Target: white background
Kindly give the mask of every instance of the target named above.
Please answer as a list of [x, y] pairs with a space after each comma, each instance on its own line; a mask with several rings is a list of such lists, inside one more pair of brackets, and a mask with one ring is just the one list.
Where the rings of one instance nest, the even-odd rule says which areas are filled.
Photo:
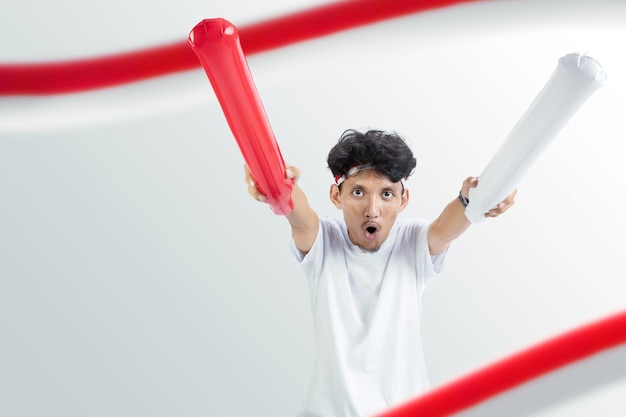
[[[248, 197], [243, 180], [242, 160], [204, 71], [200, 69], [130, 85], [87, 93], [45, 97], [0, 97], [0, 416], [294, 416], [304, 397], [314, 354], [308, 297], [302, 274], [288, 252], [289, 231], [285, 220]], [[301, 184], [320, 215], [340, 215], [326, 198], [332, 178], [324, 163], [328, 150], [346, 128], [395, 130], [407, 137], [419, 163], [408, 183], [412, 199], [405, 215], [432, 218], [456, 195], [463, 179], [481, 170], [555, 69], [558, 58], [570, 52], [586, 52], [598, 60], [608, 75], [608, 84], [591, 97], [522, 180], [516, 204], [505, 216], [472, 227], [450, 250], [444, 277], [432, 283], [423, 300], [423, 341], [433, 387], [555, 335], [626, 308], [624, 153], [626, 94], [626, 3], [619, 1], [501, 1], [479, 2], [396, 19], [248, 57], [249, 65], [286, 161], [303, 169]], [[323, 3], [314, 1], [184, 0], [173, 2], [136, 0], [82, 1], [5, 0], [0, 17], [0, 62], [36, 62], [92, 57], [185, 40], [192, 27], [204, 18], [223, 17], [240, 26]], [[622, 380], [540, 412], [540, 416], [622, 416], [626, 406], [626, 381]]]

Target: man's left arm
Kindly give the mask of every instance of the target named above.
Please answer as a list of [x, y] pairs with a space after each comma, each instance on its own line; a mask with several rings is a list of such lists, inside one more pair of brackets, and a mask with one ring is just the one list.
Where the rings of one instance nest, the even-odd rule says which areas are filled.
[[[431, 224], [428, 231], [428, 243], [431, 256], [436, 255], [441, 253], [447, 249], [453, 240], [457, 238], [467, 230], [471, 224], [465, 215], [465, 207], [460, 198], [456, 198], [446, 206], [439, 216]], [[506, 199], [499, 203], [496, 207], [485, 214], [485, 217], [496, 217], [510, 208], [514, 203], [517, 190], [514, 190]], [[469, 189], [476, 187], [478, 183], [478, 179], [474, 177], [469, 177], [464, 181], [460, 191], [461, 195], [467, 199], [469, 193]]]

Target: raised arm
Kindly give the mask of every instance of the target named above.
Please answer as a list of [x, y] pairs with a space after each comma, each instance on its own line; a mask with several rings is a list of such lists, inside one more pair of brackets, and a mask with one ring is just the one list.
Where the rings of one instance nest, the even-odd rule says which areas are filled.
[[[294, 207], [291, 213], [286, 217], [291, 227], [292, 235], [297, 248], [305, 255], [309, 252], [317, 236], [319, 229], [319, 218], [317, 214], [311, 207], [305, 194], [298, 184], [301, 172], [296, 166], [288, 166], [286, 172], [286, 178], [290, 178], [294, 179], [295, 184], [292, 191], [292, 199]], [[253, 178], [247, 166], [244, 166], [245, 174], [245, 179], [248, 189], [249, 194], [258, 201], [265, 202], [265, 198], [256, 187], [256, 183]]]
[[[439, 216], [432, 223], [428, 232], [428, 243], [431, 256], [435, 255], [443, 252], [451, 243], [468, 229], [471, 223], [465, 216], [465, 207], [462, 203], [459, 198], [456, 198], [447, 205]], [[514, 190], [507, 198], [497, 205], [497, 207], [485, 213], [485, 217], [496, 217], [510, 208], [514, 203], [517, 190]], [[461, 190], [461, 194], [467, 198], [470, 188], [476, 187], [478, 183], [478, 179], [474, 177], [469, 177], [463, 183]]]

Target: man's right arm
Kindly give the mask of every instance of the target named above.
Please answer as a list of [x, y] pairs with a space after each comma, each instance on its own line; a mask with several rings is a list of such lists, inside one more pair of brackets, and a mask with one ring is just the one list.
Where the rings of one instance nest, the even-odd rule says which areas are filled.
[[[292, 192], [292, 200], [294, 207], [291, 213], [286, 217], [291, 226], [292, 234], [296, 247], [305, 255], [309, 252], [313, 245], [317, 236], [319, 229], [319, 218], [317, 214], [311, 207], [305, 194], [298, 184], [298, 180], [301, 174], [300, 170], [296, 167], [292, 166], [288, 166], [286, 172], [286, 177], [294, 180], [294, 186]], [[265, 197], [256, 189], [256, 184], [247, 167], [244, 167], [246, 175], [246, 183], [248, 186], [248, 192], [258, 201], [265, 202]]]

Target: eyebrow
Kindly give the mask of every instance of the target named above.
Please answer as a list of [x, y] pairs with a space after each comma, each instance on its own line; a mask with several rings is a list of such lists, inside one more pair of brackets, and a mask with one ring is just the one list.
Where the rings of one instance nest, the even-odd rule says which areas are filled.
[[[391, 185], [384, 186], [379, 190], [382, 192], [386, 191], [390, 191], [394, 192], [396, 191], [394, 187], [396, 183], [391, 183]], [[368, 188], [360, 183], [359, 184], [358, 182], [353, 184], [350, 188], [351, 190], [358, 189], [368, 190]]]

